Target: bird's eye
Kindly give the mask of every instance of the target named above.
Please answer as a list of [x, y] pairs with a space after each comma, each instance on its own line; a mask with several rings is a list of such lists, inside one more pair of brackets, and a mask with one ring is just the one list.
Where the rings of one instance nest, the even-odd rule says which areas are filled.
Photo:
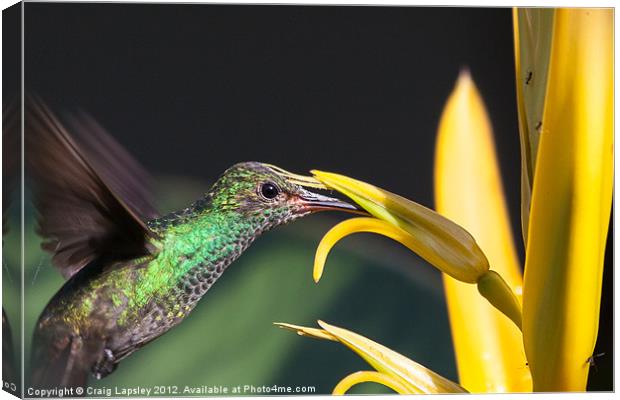
[[279, 188], [274, 184], [270, 182], [267, 182], [262, 184], [260, 188], [260, 192], [263, 197], [267, 199], [273, 199], [277, 197], [279, 193]]

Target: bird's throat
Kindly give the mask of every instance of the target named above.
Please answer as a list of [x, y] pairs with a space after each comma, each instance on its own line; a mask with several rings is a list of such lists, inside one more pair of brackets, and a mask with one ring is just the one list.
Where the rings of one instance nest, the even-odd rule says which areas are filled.
[[167, 228], [163, 236], [162, 249], [155, 260], [156, 264], [155, 268], [162, 270], [150, 272], [162, 272], [167, 271], [171, 282], [175, 283], [176, 289], [186, 296], [191, 303], [198, 301], [221, 276], [228, 266], [240, 256], [249, 246], [260, 232], [255, 229], [255, 223], [235, 213], [227, 213], [207, 212], [202, 215], [177, 224], [171, 223]]

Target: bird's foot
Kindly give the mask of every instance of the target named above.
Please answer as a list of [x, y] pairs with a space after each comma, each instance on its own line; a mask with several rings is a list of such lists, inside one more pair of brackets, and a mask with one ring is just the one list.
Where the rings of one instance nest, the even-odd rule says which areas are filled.
[[92, 372], [93, 376], [97, 379], [101, 379], [112, 373], [116, 369], [117, 365], [113, 353], [109, 348], [104, 348], [102, 357], [96, 362], [92, 368]]

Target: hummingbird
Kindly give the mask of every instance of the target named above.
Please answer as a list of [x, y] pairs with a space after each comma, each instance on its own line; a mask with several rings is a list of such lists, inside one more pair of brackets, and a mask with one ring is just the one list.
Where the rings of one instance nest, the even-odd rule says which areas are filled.
[[315, 178], [291, 173], [273, 165], [257, 162], [241, 162], [227, 169], [204, 195], [185, 209], [159, 217], [151, 203], [147, 188], [147, 176], [126, 151], [92, 118], [83, 112], [58, 118], [39, 98], [29, 98], [26, 107], [26, 129], [27, 166], [35, 184], [34, 194], [39, 234], [45, 239], [41, 246], [52, 254], [52, 263], [67, 280], [45, 307], [35, 327], [32, 356], [32, 377], [35, 387], [84, 386], [91, 375], [100, 379], [112, 373], [121, 361], [181, 323], [232, 263], [264, 232], [307, 215], [326, 210], [362, 213], [357, 207], [341, 200], [316, 192], [325, 188]]

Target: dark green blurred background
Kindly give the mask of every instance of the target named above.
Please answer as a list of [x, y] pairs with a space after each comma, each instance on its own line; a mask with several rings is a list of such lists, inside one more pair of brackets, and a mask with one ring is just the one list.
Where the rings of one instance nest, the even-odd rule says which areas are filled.
[[[25, 12], [25, 84], [59, 111], [80, 108], [93, 115], [157, 178], [157, 199], [162, 212], [185, 206], [202, 194], [223, 170], [238, 161], [261, 160], [301, 173], [313, 168], [338, 171], [376, 184], [432, 207], [433, 203], [432, 173], [435, 132], [442, 108], [461, 67], [469, 67], [486, 103], [493, 124], [517, 246], [523, 254], [519, 224], [519, 145], [515, 98], [511, 11], [500, 8], [337, 7], [26, 3]], [[101, 386], [204, 385], [310, 385], [327, 394], [343, 376], [369, 366], [342, 345], [299, 337], [271, 326], [274, 320], [313, 326], [318, 318], [367, 336], [452, 379], [457, 378], [440, 276], [435, 270], [397, 244], [374, 235], [355, 235], [339, 244], [330, 257], [320, 285], [311, 280], [313, 253], [322, 235], [341, 218], [335, 215], [317, 215], [265, 234], [227, 271], [184, 323], [124, 361], [113, 375], [93, 384]], [[25, 340], [28, 345], [36, 318], [63, 281], [38, 246], [31, 205], [27, 206]], [[612, 390], [612, 261], [607, 262], [600, 336], [596, 352], [605, 352], [591, 373], [590, 389]], [[19, 321], [16, 286], [20, 277], [15, 229], [7, 236], [3, 273], [4, 305], [11, 320]], [[383, 392], [382, 387], [366, 384], [353, 390], [358, 393]]]

